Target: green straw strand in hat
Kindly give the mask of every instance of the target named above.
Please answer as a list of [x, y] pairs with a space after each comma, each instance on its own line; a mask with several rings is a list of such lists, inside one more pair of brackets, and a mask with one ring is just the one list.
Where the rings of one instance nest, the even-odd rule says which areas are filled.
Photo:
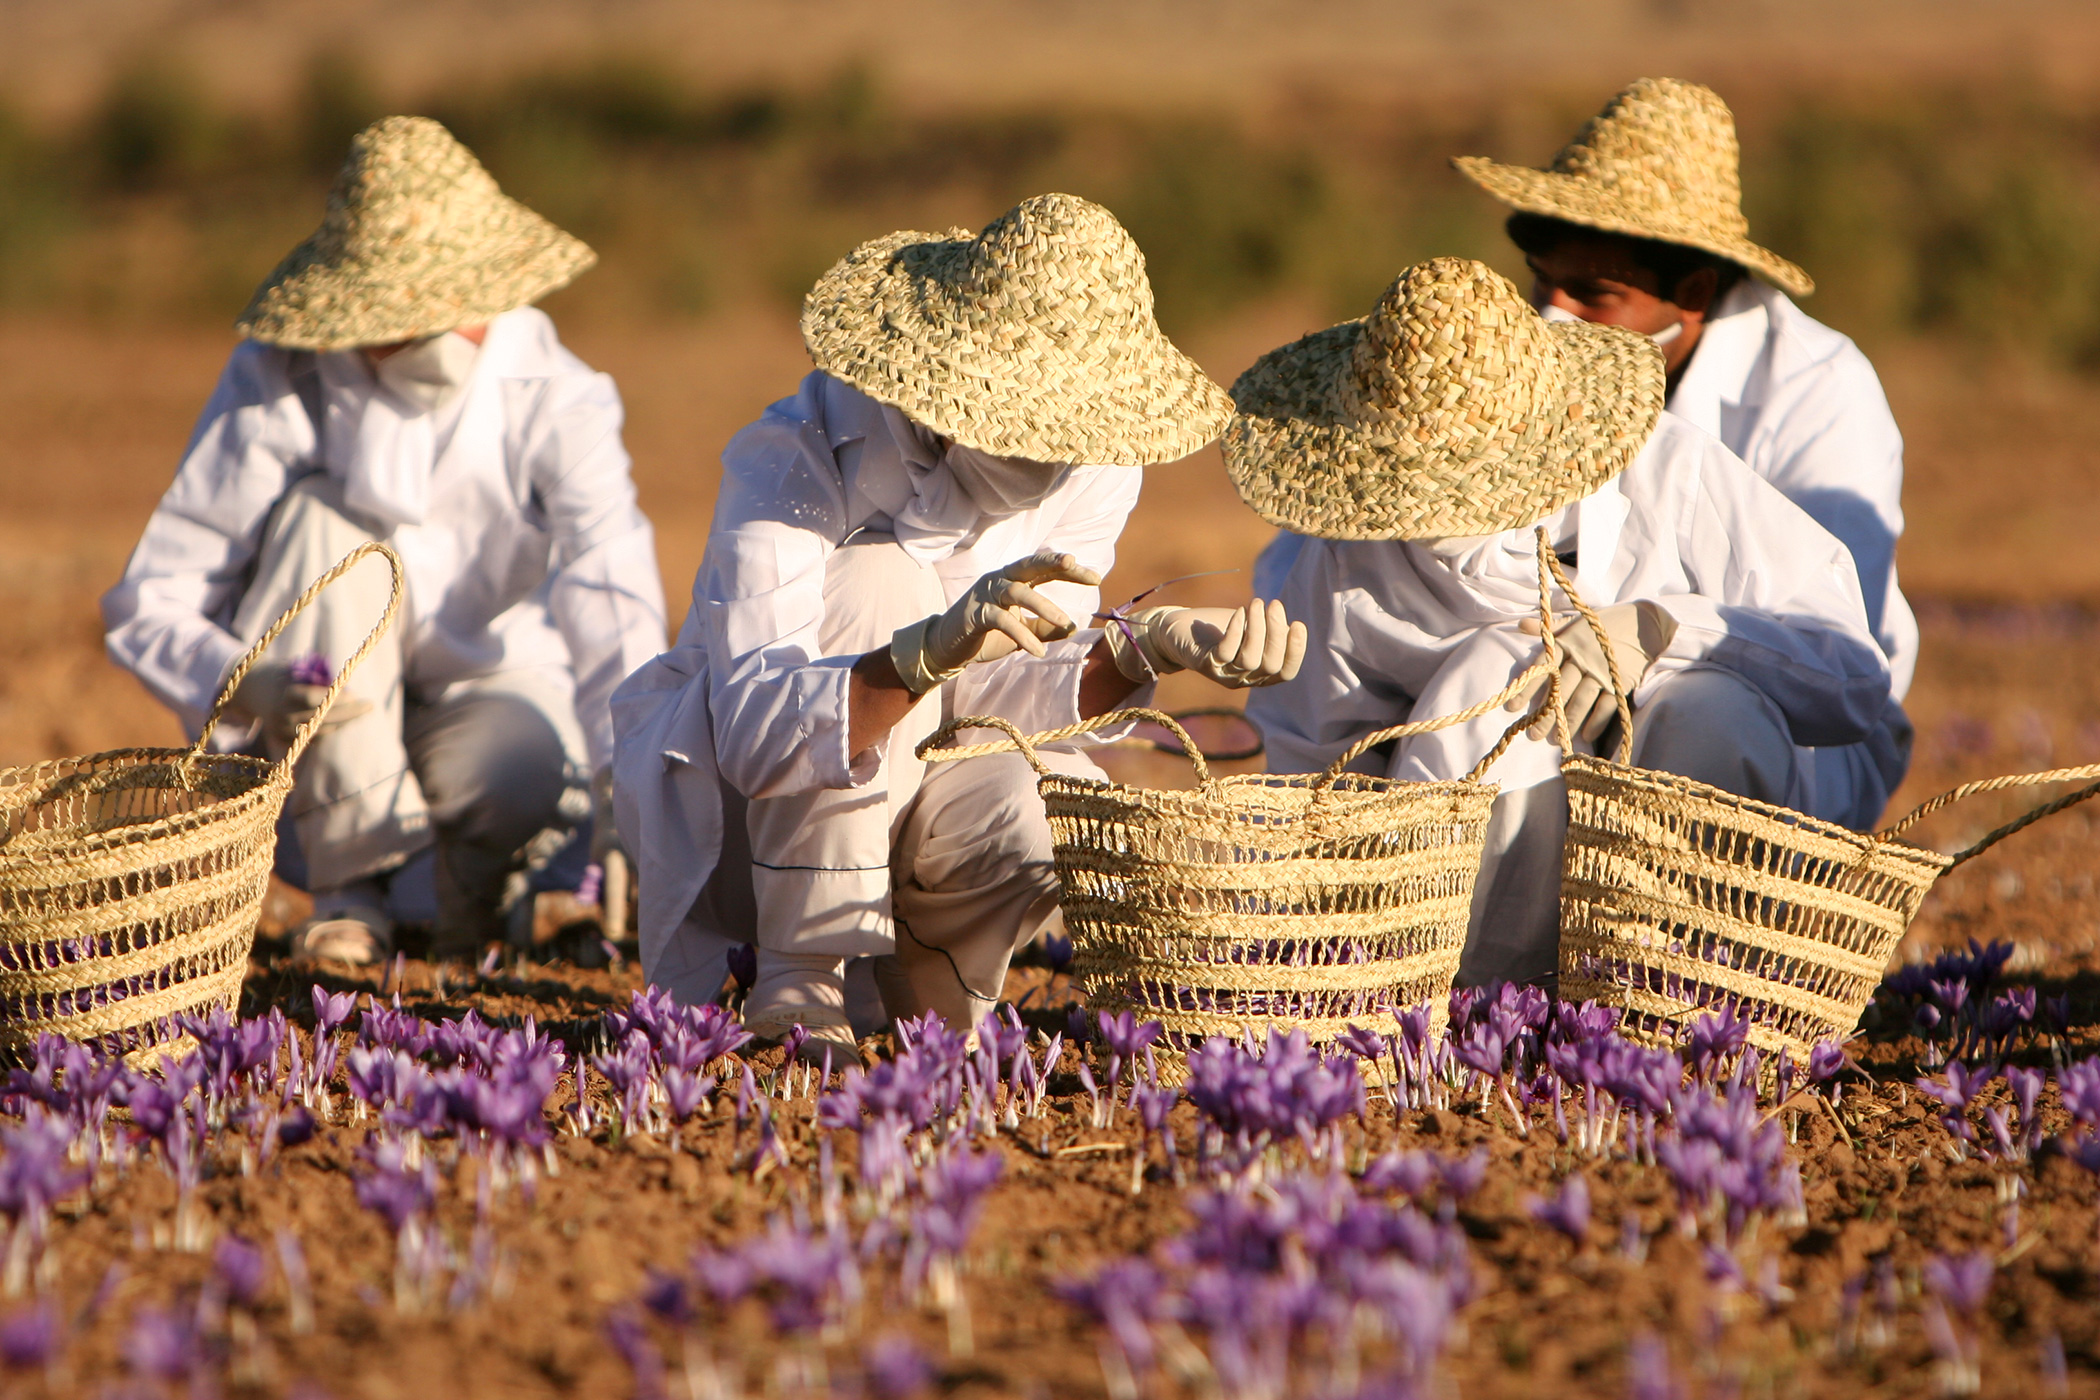
[[1181, 458], [1216, 439], [1231, 416], [1231, 399], [1159, 329], [1143, 254], [1109, 210], [1073, 195], [1049, 194], [1024, 201], [973, 237], [963, 228], [941, 233], [903, 231], [865, 243], [824, 274], [805, 299], [801, 325], [806, 345], [815, 364], [959, 444], [985, 452], [1046, 462], [1141, 466]]
[[1398, 277], [1369, 316], [1315, 333], [1264, 356], [1232, 386], [1238, 412], [1221, 443], [1230, 475], [1244, 501], [1272, 524], [1307, 535], [1340, 540], [1418, 539], [1489, 534], [1526, 526], [1595, 491], [1631, 463], [1651, 434], [1666, 395], [1663, 353], [1642, 335], [1616, 327], [1544, 321], [1508, 281], [1479, 262], [1443, 257], [1414, 266]]
[[293, 348], [327, 350], [401, 342], [477, 323], [532, 302], [567, 283], [597, 260], [589, 247], [503, 193], [475, 156], [440, 124], [428, 118], [396, 115], [377, 122], [357, 135], [331, 190], [322, 226], [288, 256], [257, 290], [235, 328], [250, 339]]
[[1701, 85], [1668, 78], [1640, 79], [1621, 91], [1544, 170], [1502, 164], [1482, 157], [1460, 157], [1452, 163], [1467, 177], [1512, 208], [1610, 232], [1696, 248], [1737, 262], [1796, 297], [1813, 293], [1815, 283], [1802, 268], [1750, 240], [1741, 202], [1738, 141], [1732, 114], [1718, 94]]

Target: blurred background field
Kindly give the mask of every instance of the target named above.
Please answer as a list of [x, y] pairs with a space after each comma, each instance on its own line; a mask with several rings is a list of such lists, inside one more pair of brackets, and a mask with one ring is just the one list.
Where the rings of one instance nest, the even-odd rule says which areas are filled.
[[[172, 722], [101, 658], [95, 606], [172, 471], [250, 289], [312, 225], [350, 133], [387, 111], [425, 111], [453, 125], [510, 190], [595, 244], [603, 263], [546, 304], [577, 351], [618, 378], [676, 621], [705, 536], [721, 442], [805, 372], [794, 316], [811, 278], [860, 239], [903, 226], [974, 228], [1028, 193], [1061, 188], [1106, 202], [1147, 250], [1165, 325], [1223, 382], [1272, 345], [1367, 307], [1400, 266], [1435, 253], [1471, 254], [1518, 275], [1497, 208], [1448, 169], [1455, 153], [1541, 163], [1618, 85], [1651, 72], [1712, 82], [1739, 113], [1753, 232], [1819, 278], [1810, 312], [1856, 337], [1878, 362], [1911, 446], [1904, 578], [1948, 646], [1929, 652], [1917, 704], [1928, 736], [1946, 715], [2007, 735], [2044, 728], [2063, 758], [2100, 752], [2100, 696], [2057, 664], [2100, 602], [2100, 491], [2100, 12], [2090, 5], [1651, 0], [1576, 5], [1139, 0], [1118, 4], [786, 2], [778, 5], [258, 3], [0, 0], [0, 733], [0, 763], [173, 737]], [[1267, 535], [1206, 453], [1152, 473], [1110, 591], [1120, 597], [1174, 574], [1246, 565]], [[2002, 636], [2017, 620], [2037, 686], [1979, 696], [1970, 639]], [[1244, 594], [1246, 573], [1186, 584], [1188, 601]]]

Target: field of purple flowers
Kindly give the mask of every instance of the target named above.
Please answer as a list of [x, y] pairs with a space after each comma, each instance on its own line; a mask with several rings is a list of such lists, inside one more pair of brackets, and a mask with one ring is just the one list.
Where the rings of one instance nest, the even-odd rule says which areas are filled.
[[194, 1023], [195, 1052], [144, 1074], [52, 1041], [0, 1088], [0, 1390], [11, 1396], [792, 1396], [1047, 1395], [1275, 1397], [2079, 1394], [2100, 1390], [2100, 1312], [2095, 1309], [2100, 1060], [2080, 1057], [2078, 998], [2019, 977], [2003, 942], [1946, 952], [1892, 974], [1870, 1015], [1874, 1033], [1795, 1062], [1761, 1056], [1729, 1014], [1704, 1018], [1671, 1050], [1621, 1038], [1612, 1013], [1514, 989], [1407, 1011], [1321, 1052], [1293, 1036], [1212, 1040], [1184, 1058], [1156, 1045], [1158, 1026], [1086, 1013], [1051, 970], [1016, 973], [1015, 1002], [972, 1043], [935, 1021], [904, 1025], [873, 1064], [826, 1073], [752, 1046], [729, 1012], [681, 1008], [642, 990], [631, 971], [400, 963], [363, 984], [256, 964], [245, 1018]]

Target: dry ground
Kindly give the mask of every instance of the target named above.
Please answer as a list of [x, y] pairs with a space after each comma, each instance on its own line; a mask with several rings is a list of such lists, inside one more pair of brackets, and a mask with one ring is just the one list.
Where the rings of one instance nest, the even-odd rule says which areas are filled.
[[[1462, 1115], [1374, 1121], [1370, 1143], [1489, 1144], [1498, 1162], [1491, 1186], [1467, 1218], [1486, 1292], [1449, 1367], [1462, 1395], [1624, 1394], [1623, 1338], [1658, 1327], [1685, 1369], [1705, 1368], [1709, 1394], [1928, 1394], [1927, 1353], [1912, 1321], [1890, 1349], [1841, 1361], [1828, 1352], [1845, 1282], [1887, 1248], [1905, 1277], [1931, 1252], [1991, 1244], [1997, 1186], [1985, 1169], [1945, 1166], [1915, 1095], [1889, 1086], [1855, 1101], [1854, 1127], [1874, 1121], [1855, 1157], [1819, 1115], [1799, 1122], [1815, 1223], [1780, 1255], [1795, 1301], [1770, 1317], [1740, 1309], [1716, 1332], [1690, 1249], [1666, 1237], [1643, 1268], [1594, 1243], [1580, 1258], [1523, 1221], [1520, 1200], [1566, 1168], [1559, 1154]], [[1925, 620], [1926, 646], [1914, 699], [1921, 736], [1918, 770], [1898, 806], [1965, 778], [2100, 757], [2100, 555], [2086, 543], [2100, 524], [2086, 447], [2100, 426], [2100, 388], [1916, 351], [1882, 365], [1912, 448], [1911, 522], [1902, 565]], [[268, 1394], [303, 1376], [340, 1395], [619, 1395], [628, 1383], [597, 1331], [606, 1307], [634, 1295], [646, 1264], [675, 1265], [699, 1238], [741, 1238], [786, 1199], [780, 1176], [761, 1186], [724, 1174], [727, 1128], [693, 1133], [705, 1177], [646, 1143], [621, 1148], [564, 1138], [563, 1171], [534, 1210], [506, 1209], [500, 1225], [523, 1281], [516, 1295], [466, 1316], [398, 1319], [386, 1298], [387, 1244], [375, 1221], [349, 1204], [350, 1139], [334, 1133], [286, 1158], [282, 1184], [229, 1177], [208, 1187], [219, 1225], [255, 1237], [283, 1224], [300, 1230], [337, 1301], [319, 1334], [297, 1339], [266, 1319]], [[101, 656], [95, 607], [164, 484], [229, 342], [220, 334], [14, 322], [0, 328], [0, 764], [177, 737], [170, 721]], [[973, 1284], [978, 1356], [947, 1365], [944, 1388], [962, 1395], [1099, 1393], [1092, 1338], [1041, 1293], [1045, 1281], [1161, 1237], [1180, 1217], [1164, 1187], [1129, 1201], [1120, 1161], [1036, 1156], [1008, 1144], [1008, 1181], [995, 1196]], [[745, 312], [684, 327], [580, 328], [575, 348], [618, 376], [630, 408], [629, 440], [676, 616], [704, 540], [720, 442], [805, 370], [794, 328], [778, 317]], [[2027, 834], [1944, 881], [1914, 931], [1905, 955], [1973, 936], [2015, 939], [2017, 977], [2072, 996], [2087, 1039], [2100, 1013], [2100, 895], [2092, 878], [2095, 819], [2074, 812]], [[2038, 1172], [2021, 1254], [2001, 1272], [1985, 1393], [2036, 1393], [2039, 1338], [2060, 1332], [2070, 1352], [2074, 1394], [2100, 1393], [2100, 1321], [2091, 1304], [2092, 1183], [2060, 1160]], [[1114, 598], [1195, 569], [1246, 566], [1268, 532], [1232, 495], [1214, 451], [1151, 473], [1108, 593]], [[143, 1172], [137, 1199], [66, 1226], [65, 1294], [78, 1307], [114, 1258], [130, 1272], [74, 1354], [78, 1381], [111, 1374], [126, 1310], [173, 1297], [200, 1274], [199, 1258], [138, 1248], [133, 1225], [166, 1209]], [[410, 1001], [586, 1018], [634, 982], [633, 972], [509, 977], [433, 991], [421, 966], [409, 968]], [[1262, 350], [1307, 328], [1304, 313], [1278, 305], [1192, 340], [1190, 350], [1225, 381]], [[1654, 1173], [1620, 1165], [1593, 1172], [1600, 1221], [1662, 1210]], [[1943, 845], [1968, 840], [2010, 809], [1982, 805], [1931, 829]], [[304, 975], [260, 961], [250, 985], [257, 1004], [290, 996]], [[1246, 589], [1245, 573], [1191, 583], [1184, 597], [1225, 600]], [[759, 1367], [768, 1345], [754, 1324], [720, 1340]], [[1087, 1138], [1068, 1099], [1057, 1110], [1050, 1148]], [[1178, 781], [1177, 765], [1153, 756], [1130, 770], [1154, 784]], [[930, 1319], [895, 1318], [937, 1352], [941, 1334]], [[1867, 1051], [1886, 1072], [1906, 1051]], [[1188, 684], [1169, 703], [1215, 699]]]

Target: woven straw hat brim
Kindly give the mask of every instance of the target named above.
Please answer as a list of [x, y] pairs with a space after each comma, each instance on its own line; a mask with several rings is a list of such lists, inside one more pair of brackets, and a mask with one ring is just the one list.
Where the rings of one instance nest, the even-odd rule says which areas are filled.
[[1626, 468], [1651, 436], [1666, 395], [1663, 356], [1646, 337], [1615, 327], [1550, 322], [1569, 390], [1570, 413], [1543, 452], [1527, 457], [1475, 455], [1455, 457], [1412, 436], [1410, 420], [1365, 421], [1347, 408], [1341, 388], [1367, 321], [1361, 319], [1328, 328], [1267, 354], [1235, 382], [1232, 392], [1239, 410], [1222, 441], [1229, 474], [1242, 499], [1268, 522], [1297, 533], [1336, 540], [1402, 540], [1490, 534], [1528, 526], [1591, 494]]
[[941, 435], [981, 452], [1047, 462], [1142, 466], [1177, 460], [1217, 439], [1233, 414], [1231, 398], [1157, 328], [1147, 296], [1142, 307], [1103, 291], [1095, 325], [1055, 329], [1036, 323], [1013, 296], [970, 291], [973, 236], [963, 228], [940, 233], [904, 230], [863, 244], [820, 278], [805, 300], [801, 329], [813, 363]]
[[443, 246], [392, 248], [382, 260], [345, 252], [326, 228], [298, 246], [267, 278], [235, 327], [250, 339], [294, 349], [325, 351], [411, 340], [478, 323], [536, 301], [570, 282], [597, 261], [589, 246], [521, 204], [506, 199], [512, 235], [496, 246], [482, 246], [467, 255]]
[[1671, 219], [1658, 210], [1634, 207], [1617, 198], [1609, 185], [1581, 176], [1500, 163], [1484, 157], [1458, 157], [1452, 165], [1487, 192], [1519, 212], [1547, 216], [1607, 232], [1697, 248], [1741, 264], [1796, 297], [1812, 294], [1815, 283], [1804, 269], [1749, 239], [1704, 225]]

